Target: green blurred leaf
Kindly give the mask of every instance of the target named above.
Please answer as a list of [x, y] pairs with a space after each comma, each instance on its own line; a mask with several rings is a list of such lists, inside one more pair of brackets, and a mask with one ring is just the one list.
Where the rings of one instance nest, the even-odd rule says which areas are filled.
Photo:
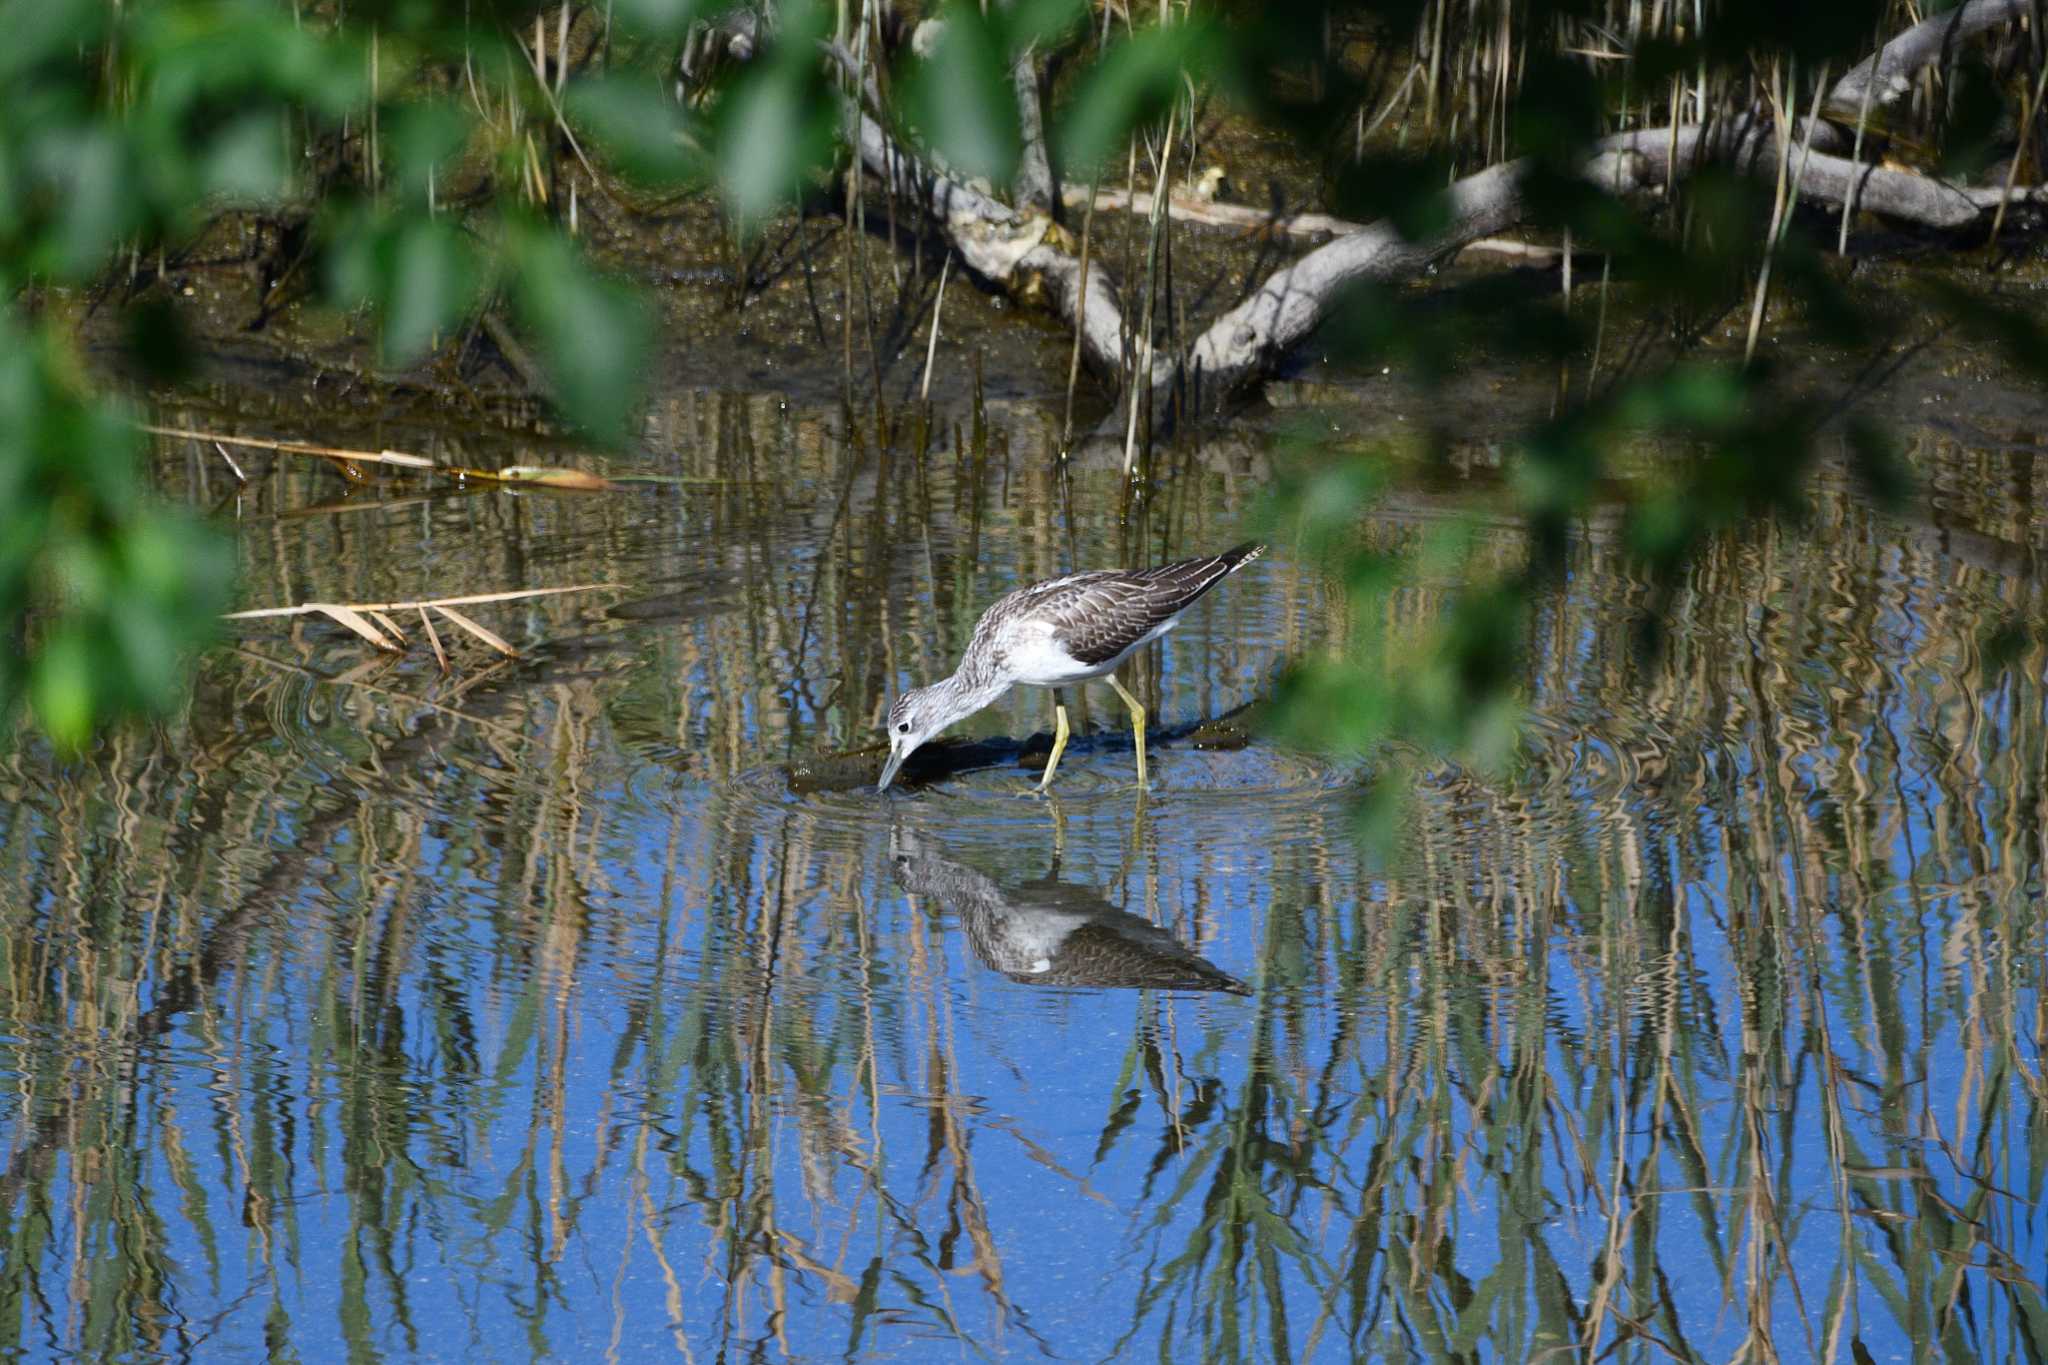
[[1034, 44], [1045, 44], [1063, 35], [1085, 20], [1089, 12], [1086, 0], [1014, 0], [1008, 4], [997, 7], [991, 16], [998, 22], [1009, 52], [1016, 53]]
[[137, 206], [132, 192], [134, 176], [124, 143], [110, 127], [94, 125], [64, 140], [57, 154], [63, 158], [54, 177], [61, 186], [61, 206], [51, 238], [53, 273], [68, 280], [84, 280], [101, 268], [117, 240], [132, 229], [137, 220]]
[[612, 0], [615, 18], [628, 28], [649, 36], [679, 38], [693, 21], [712, 18], [731, 7], [731, 0]]
[[460, 154], [467, 143], [472, 125], [471, 113], [449, 100], [430, 100], [406, 104], [392, 111], [386, 123], [387, 162], [397, 188], [406, 199], [425, 204], [437, 170]]
[[404, 364], [427, 351], [437, 334], [446, 333], [459, 319], [475, 296], [479, 277], [463, 233], [445, 218], [414, 217], [400, 224], [389, 250], [388, 276], [380, 282], [383, 301], [382, 345], [387, 361]]
[[0, 0], [0, 31], [8, 40], [0, 46], [0, 84], [11, 85], [19, 75], [46, 61], [70, 55], [97, 41], [110, 15], [110, 7], [101, 0]]
[[716, 167], [719, 182], [728, 210], [745, 229], [759, 223], [796, 196], [806, 175], [824, 160], [830, 144], [829, 111], [809, 74], [776, 63], [747, 71], [721, 105]]
[[90, 739], [98, 701], [91, 645], [83, 628], [67, 625], [54, 632], [35, 653], [30, 669], [29, 697], [40, 727], [60, 749], [76, 751]]
[[170, 709], [182, 691], [179, 653], [172, 631], [171, 616], [158, 604], [124, 597], [110, 604], [112, 633], [123, 677], [139, 702], [148, 709], [159, 712]]
[[906, 96], [912, 121], [952, 168], [965, 174], [983, 176], [1001, 186], [1014, 176], [1020, 156], [1020, 121], [1004, 42], [997, 28], [972, 0], [952, 0], [943, 11], [944, 27], [931, 57], [912, 66]]
[[1936, 169], [1941, 178], [1970, 181], [1978, 178], [1994, 159], [2004, 139], [2009, 138], [2009, 116], [1999, 93], [1996, 78], [1979, 61], [1959, 64], [1947, 89], [1946, 110], [1947, 120]]
[[[0, 244], [4, 244], [20, 233], [24, 219], [22, 200], [25, 190], [18, 166], [18, 160], [8, 138], [0, 135]], [[10, 264], [0, 258], [0, 296], [12, 294]]]
[[1192, 19], [1168, 26], [1148, 28], [1114, 45], [1103, 59], [1082, 76], [1079, 87], [1061, 122], [1060, 145], [1070, 169], [1077, 174], [1098, 169], [1123, 150], [1131, 133], [1143, 123], [1165, 111], [1184, 88], [1184, 72], [1196, 67], [1208, 84], [1229, 83], [1233, 70], [1223, 32], [1207, 20]]
[[166, 298], [151, 296], [130, 307], [125, 316], [125, 348], [130, 359], [151, 382], [169, 385], [181, 384], [193, 374], [193, 347], [180, 313]]
[[652, 337], [651, 321], [636, 295], [616, 283], [598, 277], [565, 239], [538, 227], [517, 235], [512, 263], [519, 317], [534, 335], [556, 386], [556, 399], [564, 414], [599, 441], [616, 445], [630, 435]]
[[[127, 29], [135, 64], [149, 75], [147, 108], [175, 119], [212, 100], [226, 109], [241, 109], [252, 92], [263, 92], [307, 105], [313, 112], [336, 118], [357, 109], [369, 95], [366, 36], [357, 27], [296, 22], [291, 12], [262, 0], [220, 0], [216, 3], [155, 4], [134, 7], [135, 20]], [[386, 59], [386, 82], [395, 63]]]
[[576, 79], [566, 90], [565, 105], [571, 116], [588, 129], [619, 169], [644, 184], [664, 186], [687, 182], [700, 174], [701, 149], [689, 116], [655, 78], [645, 74], [614, 74]]
[[288, 155], [281, 112], [250, 113], [233, 121], [217, 134], [208, 150], [202, 174], [203, 191], [243, 204], [272, 202], [283, 196], [288, 186]]
[[1857, 417], [1849, 422], [1847, 436], [1853, 471], [1867, 493], [1878, 506], [1894, 511], [1902, 509], [1913, 493], [1916, 483], [1912, 469], [1892, 434], [1867, 418]]

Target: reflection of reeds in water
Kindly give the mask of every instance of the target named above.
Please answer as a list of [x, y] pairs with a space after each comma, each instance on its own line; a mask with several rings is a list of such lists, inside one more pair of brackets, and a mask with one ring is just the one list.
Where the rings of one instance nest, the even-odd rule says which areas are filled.
[[[73, 772], [19, 749], [0, 764], [0, 1058], [11, 1082], [0, 1187], [0, 1341], [110, 1356], [190, 1350], [199, 1319], [230, 1354], [272, 1340], [414, 1355], [480, 1341], [496, 1352], [907, 1353], [953, 1337], [1025, 1353], [1305, 1359], [1387, 1354], [1839, 1357], [1922, 1339], [1958, 1356], [2020, 1357], [2044, 1318], [2041, 829], [2047, 657], [2038, 639], [1992, 648], [2006, 623], [2039, 621], [2038, 510], [2017, 465], [1933, 446], [1936, 521], [1893, 526], [1824, 488], [1810, 527], [1716, 542], [1678, 592], [1663, 660], [1635, 655], [1627, 606], [1652, 600], [1592, 524], [1525, 663], [1536, 727], [1513, 776], [1430, 775], [1407, 856], [1382, 876], [1360, 873], [1336, 805], [1282, 832], [1249, 812], [1227, 840], [1191, 806], [1077, 819], [1067, 857], [1118, 869], [1132, 908], [1262, 987], [1246, 1003], [1126, 997], [1100, 1078], [1049, 1055], [1088, 1041], [1048, 1014], [1027, 1034], [985, 1008], [1003, 983], [952, 969], [936, 915], [895, 887], [882, 822], [826, 799], [782, 804], [730, 779], [788, 754], [864, 738], [885, 685], [957, 645], [992, 586], [1072, 567], [1041, 459], [940, 454], [922, 476], [763, 404], [705, 398], [657, 415], [681, 471], [735, 479], [724, 491], [452, 499], [286, 523], [271, 515], [332, 490], [253, 467], [241, 549], [252, 598], [392, 601], [434, 569], [437, 591], [548, 577], [638, 584], [660, 609], [614, 617], [570, 598], [534, 603], [518, 623], [526, 658], [444, 680], [423, 657], [358, 676], [362, 650], [330, 629], [275, 634], [210, 657], [186, 718], [162, 734], [120, 736]], [[1296, 642], [1344, 632], [1315, 584], [1279, 563], [1144, 680], [1176, 717], [1222, 710]], [[1131, 530], [1083, 517], [1084, 554], [1216, 542], [1240, 494], [1191, 452]], [[1004, 886], [1045, 863], [1000, 842], [958, 855]], [[1091, 1284], [1047, 1279], [1044, 1216]], [[1422, 583], [1389, 609], [1422, 620], [1455, 584]], [[1015, 452], [1052, 430], [993, 409]], [[1493, 528], [1478, 553], [1513, 562], [1515, 533]], [[445, 1267], [459, 1294], [420, 1289], [423, 1267]]]

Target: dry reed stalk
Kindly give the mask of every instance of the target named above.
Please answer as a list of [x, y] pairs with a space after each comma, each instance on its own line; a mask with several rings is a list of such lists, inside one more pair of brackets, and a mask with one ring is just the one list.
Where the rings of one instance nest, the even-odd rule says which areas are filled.
[[[430, 608], [503, 655], [516, 658], [518, 651], [501, 637], [456, 608], [470, 605], [518, 600], [612, 588], [613, 584], [593, 583], [559, 587], [509, 591], [382, 603], [347, 603], [307, 602], [291, 606], [253, 609], [224, 614], [223, 620], [243, 620], [316, 614], [326, 616], [378, 648], [394, 653], [403, 651], [406, 638], [389, 614], [417, 610], [425, 621]], [[446, 657], [429, 621], [427, 627], [437, 659], [446, 670]]]
[[436, 467], [430, 459], [395, 451], [374, 452], [323, 446], [317, 444], [264, 438], [243, 437], [190, 429], [164, 427], [150, 424], [138, 424], [138, 429], [154, 435], [208, 441], [220, 445], [233, 445], [268, 450], [284, 454], [298, 454], [363, 463], [432, 470]]
[[345, 464], [375, 464], [401, 469], [422, 471], [460, 480], [529, 485], [576, 491], [607, 491], [618, 486], [612, 479], [587, 471], [556, 467], [517, 465], [491, 470], [438, 464], [428, 457], [393, 450], [371, 451], [268, 438], [247, 437], [139, 423], [138, 429], [156, 435], [212, 442], [244, 483], [247, 478], [224, 449], [227, 444], [267, 450], [280, 454], [304, 455]]
[[2031, 95], [2023, 108], [2016, 145], [2009, 164], [2000, 200], [1990, 229], [1989, 244], [1995, 244], [2004, 220], [2015, 187], [2018, 173], [2027, 153], [2028, 140], [2045, 93], [2048, 93], [2048, 62], [2044, 62]]
[[[1155, 189], [1149, 226], [1146, 259], [1146, 287], [1138, 340], [1140, 348], [1134, 375], [1150, 375], [1153, 363], [1153, 342], [1159, 281], [1157, 269], [1166, 218], [1165, 208], [1169, 199], [1175, 145], [1180, 126], [1177, 107], [1169, 116], [1162, 153], [1155, 165]], [[1122, 470], [1125, 480], [1130, 479], [1136, 458], [1138, 422], [1141, 405], [1146, 407], [1149, 415], [1150, 386], [1134, 382], [1127, 385], [1129, 409]]]
[[240, 484], [247, 484], [247, 479], [246, 475], [221, 442], [216, 440], [213, 444]]
[[1085, 208], [1079, 255], [1079, 297], [1075, 311], [1074, 342], [1070, 360], [1061, 443], [1063, 451], [1072, 447], [1074, 399], [1084, 342], [1088, 277], [1092, 239], [1092, 222], [1099, 198], [1099, 174], [1085, 195]]
[[924, 369], [920, 390], [920, 403], [929, 403], [929, 388], [935, 357], [940, 328], [945, 288], [950, 268], [952, 254], [949, 250], [944, 258], [936, 295]]

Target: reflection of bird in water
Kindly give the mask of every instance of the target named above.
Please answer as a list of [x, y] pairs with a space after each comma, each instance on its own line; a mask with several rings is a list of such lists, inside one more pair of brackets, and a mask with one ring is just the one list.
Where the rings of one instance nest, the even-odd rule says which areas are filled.
[[[982, 615], [953, 676], [903, 694], [890, 707], [887, 721], [891, 751], [877, 787], [886, 789], [907, 756], [947, 726], [991, 704], [1018, 683], [1053, 688], [1105, 677], [1131, 711], [1139, 787], [1146, 786], [1145, 708], [1113, 675], [1128, 656], [1170, 630], [1191, 605], [1226, 577], [1261, 554], [1265, 547], [1249, 542], [1222, 553], [1143, 569], [1089, 571], [1030, 585], [1001, 597]], [[1070, 733], [1064, 700], [1056, 690], [1055, 743], [1038, 790], [1050, 785]]]
[[976, 952], [986, 965], [1018, 982], [1041, 985], [1145, 988], [1251, 994], [1250, 988], [1183, 945], [1175, 936], [1153, 923], [1115, 907], [1091, 888], [1047, 878], [1006, 889], [975, 869], [918, 848], [915, 843], [899, 833], [895, 853], [896, 876], [906, 890], [935, 898], [956, 911]]

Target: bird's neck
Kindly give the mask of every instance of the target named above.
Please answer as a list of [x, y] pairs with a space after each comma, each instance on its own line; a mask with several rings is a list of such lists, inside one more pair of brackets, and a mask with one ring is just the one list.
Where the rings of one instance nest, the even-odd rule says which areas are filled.
[[998, 677], [992, 677], [964, 668], [934, 684], [931, 690], [944, 698], [949, 724], [976, 712], [1000, 699], [1009, 689], [1010, 681]]

